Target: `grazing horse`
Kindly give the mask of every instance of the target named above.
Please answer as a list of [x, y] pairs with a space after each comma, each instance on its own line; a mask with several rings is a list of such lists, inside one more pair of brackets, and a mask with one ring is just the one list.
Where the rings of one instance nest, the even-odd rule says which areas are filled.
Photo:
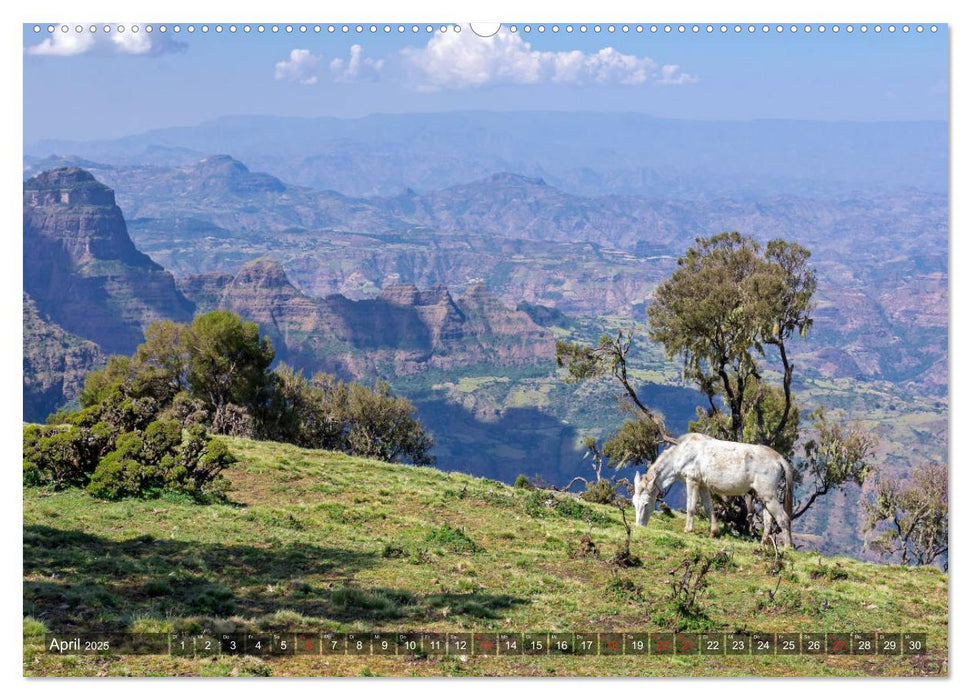
[[[639, 473], [635, 476], [635, 494], [633, 500], [636, 511], [636, 524], [646, 526], [659, 496], [676, 480], [685, 483], [687, 494], [686, 532], [693, 531], [693, 517], [699, 495], [710, 522], [710, 532], [713, 537], [718, 531], [710, 493], [724, 496], [737, 496], [753, 492], [763, 504], [763, 543], [770, 537], [773, 519], [780, 525], [784, 545], [791, 547], [791, 523], [793, 488], [793, 472], [788, 461], [770, 447], [719, 440], [695, 433], [690, 433], [679, 439], [678, 444], [666, 450], [656, 459], [642, 479]], [[780, 502], [780, 492], [785, 494]]]

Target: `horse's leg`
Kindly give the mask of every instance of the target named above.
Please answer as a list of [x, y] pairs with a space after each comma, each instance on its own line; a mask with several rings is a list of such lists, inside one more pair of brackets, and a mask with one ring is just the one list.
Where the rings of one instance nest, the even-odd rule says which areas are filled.
[[772, 493], [771, 497], [763, 500], [764, 508], [778, 524], [781, 530], [784, 545], [792, 548], [791, 529], [791, 522], [782, 505], [776, 496]]
[[700, 492], [702, 505], [708, 516], [710, 523], [710, 537], [715, 537], [718, 533], [718, 529], [714, 511], [710, 492], [707, 487], [701, 487]]
[[685, 481], [686, 489], [686, 517], [685, 532], [693, 532], [693, 516], [694, 512], [697, 507], [697, 484], [691, 479]]
[[773, 524], [773, 520], [769, 509], [763, 504], [762, 518], [763, 520], [763, 532], [761, 541], [765, 545], [770, 540]]

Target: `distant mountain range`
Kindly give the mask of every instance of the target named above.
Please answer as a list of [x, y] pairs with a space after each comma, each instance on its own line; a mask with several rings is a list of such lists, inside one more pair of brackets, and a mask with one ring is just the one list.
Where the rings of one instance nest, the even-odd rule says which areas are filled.
[[[171, 274], [134, 247], [112, 190], [81, 168], [67, 167], [39, 173], [24, 184], [24, 392], [26, 420], [38, 420], [78, 394], [84, 374], [103, 362], [107, 353], [131, 354], [149, 323], [163, 319], [186, 322], [196, 313], [225, 307], [256, 323], [274, 340], [280, 358], [310, 372], [331, 371], [347, 379], [372, 379], [378, 376], [403, 376], [427, 368], [447, 369], [488, 360], [497, 365], [549, 361], [554, 348], [551, 334], [531, 320], [527, 313], [506, 308], [481, 285], [455, 300], [441, 284], [423, 292], [408, 284], [386, 289], [375, 299], [357, 302], [335, 294], [319, 300], [303, 294], [290, 283], [280, 264], [266, 258], [245, 265], [235, 276], [217, 273], [189, 276], [177, 283]], [[267, 176], [247, 174], [244, 168], [233, 185], [258, 193], [267, 187]], [[218, 180], [205, 188], [206, 193], [220, 188]]]
[[[138, 246], [179, 277], [214, 272], [235, 275], [248, 262], [267, 255], [282, 264], [289, 282], [304, 293], [321, 298], [336, 294], [359, 300], [376, 297], [384, 288], [404, 283], [423, 288], [441, 284], [458, 293], [483, 282], [505, 305], [537, 304], [571, 314], [628, 316], [639, 322], [654, 286], [671, 272], [677, 257], [699, 236], [735, 229], [764, 241], [780, 236], [809, 247], [821, 282], [813, 341], [797, 348], [799, 365], [826, 377], [879, 378], [912, 386], [912, 390], [942, 397], [947, 386], [947, 195], [912, 191], [813, 199], [779, 195], [755, 201], [727, 198], [667, 199], [639, 196], [576, 196], [540, 180], [506, 172], [425, 194], [408, 191], [393, 197], [352, 197], [288, 184], [266, 173], [253, 172], [231, 156], [219, 155], [178, 167], [87, 165], [99, 178], [116, 189]], [[77, 159], [56, 157], [28, 167], [75, 163]]]
[[408, 187], [424, 193], [480, 179], [497, 172], [513, 172], [536, 178], [573, 194], [698, 198], [727, 196], [743, 200], [783, 194], [807, 197], [843, 195], [851, 191], [871, 193], [910, 188], [939, 193], [947, 192], [947, 122], [889, 122], [867, 123], [778, 120], [712, 121], [665, 119], [637, 113], [561, 112], [479, 112], [381, 114], [355, 119], [248, 116], [225, 117], [194, 126], [160, 129], [108, 141], [46, 141], [24, 144], [31, 160], [55, 154], [73, 154], [92, 161], [120, 165], [178, 166], [191, 164], [212, 153], [230, 153], [256, 170], [265, 171], [289, 183], [356, 196], [396, 196]]

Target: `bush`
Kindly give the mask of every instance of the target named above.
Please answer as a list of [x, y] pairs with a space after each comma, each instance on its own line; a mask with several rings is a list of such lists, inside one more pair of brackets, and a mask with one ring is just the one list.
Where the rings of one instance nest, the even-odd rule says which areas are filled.
[[425, 538], [426, 543], [437, 545], [453, 553], [474, 553], [480, 550], [479, 546], [475, 544], [461, 528], [453, 528], [447, 525], [443, 525], [442, 527], [433, 529]]
[[73, 426], [49, 426], [27, 425], [23, 431], [23, 480], [26, 485], [49, 485], [60, 487], [85, 485], [96, 467], [99, 455], [99, 442], [90, 429]]
[[198, 425], [184, 431], [178, 422], [161, 420], [149, 423], [144, 430], [133, 430], [114, 437], [107, 424], [99, 423], [92, 428], [73, 426], [25, 426], [24, 431], [24, 483], [30, 485], [48, 484], [56, 487], [81, 486], [94, 496], [110, 499], [132, 496], [157, 496], [166, 490], [198, 496], [221, 491], [223, 484], [219, 478], [220, 472], [235, 461], [225, 444], [206, 435], [205, 428]]
[[614, 484], [606, 480], [602, 480], [597, 482], [588, 482], [586, 490], [580, 494], [580, 498], [590, 502], [602, 504], [611, 504], [615, 502], [617, 495], [617, 490]]
[[528, 478], [525, 475], [521, 474], [517, 476], [514, 484], [514, 488], [519, 489], [531, 489], [532, 487]]

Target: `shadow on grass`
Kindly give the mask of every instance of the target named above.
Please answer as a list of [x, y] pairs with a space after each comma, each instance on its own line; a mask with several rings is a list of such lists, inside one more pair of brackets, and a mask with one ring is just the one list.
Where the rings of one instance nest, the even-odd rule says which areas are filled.
[[361, 588], [350, 583], [355, 573], [376, 565], [375, 554], [297, 543], [264, 547], [142, 537], [117, 541], [74, 530], [63, 530], [41, 525], [25, 526], [23, 535], [24, 613], [44, 622], [48, 628], [60, 632], [89, 630], [124, 631], [137, 618], [181, 619], [242, 617], [260, 620], [257, 625], [265, 628], [314, 627], [320, 619], [338, 622], [467, 618], [489, 619], [526, 600], [481, 592], [421, 594], [397, 588]]

